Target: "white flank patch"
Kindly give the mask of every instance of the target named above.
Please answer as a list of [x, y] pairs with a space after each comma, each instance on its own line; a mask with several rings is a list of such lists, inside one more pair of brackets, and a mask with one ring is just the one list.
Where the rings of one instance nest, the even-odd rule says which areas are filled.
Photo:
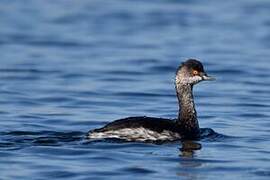
[[180, 139], [180, 135], [178, 133], [170, 132], [172, 131], [163, 130], [161, 133], [147, 129], [143, 128], [125, 128], [123, 129], [115, 130], [111, 131], [99, 132], [93, 132], [88, 134], [88, 138], [93, 139], [115, 138], [121, 139], [129, 141], [172, 141]]

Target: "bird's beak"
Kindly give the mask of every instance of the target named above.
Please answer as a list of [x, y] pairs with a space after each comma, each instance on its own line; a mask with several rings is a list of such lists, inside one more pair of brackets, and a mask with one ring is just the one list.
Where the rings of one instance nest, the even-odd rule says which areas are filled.
[[204, 72], [201, 76], [203, 80], [210, 81], [216, 80], [216, 78], [209, 76], [205, 73]]

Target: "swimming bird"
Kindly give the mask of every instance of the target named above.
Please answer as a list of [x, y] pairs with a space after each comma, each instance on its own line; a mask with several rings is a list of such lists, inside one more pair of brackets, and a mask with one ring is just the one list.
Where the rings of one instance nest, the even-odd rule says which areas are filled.
[[180, 65], [176, 72], [175, 81], [175, 85], [176, 93], [178, 100], [179, 104], [179, 108], [178, 117], [175, 119], [169, 119], [150, 117], [143, 116], [139, 117], [129, 117], [122, 119], [116, 120], [108, 124], [101, 128], [96, 129], [88, 131], [88, 139], [106, 139], [111, 138], [123, 140], [128, 141], [151, 142], [159, 141], [163, 142], [164, 141], [189, 140], [193, 140], [200, 139], [202, 129], [199, 128], [199, 124], [197, 118], [197, 113], [195, 107], [193, 92], [193, 86], [201, 81], [214, 80], [214, 78], [207, 75], [201, 62], [195, 59], [188, 59]]

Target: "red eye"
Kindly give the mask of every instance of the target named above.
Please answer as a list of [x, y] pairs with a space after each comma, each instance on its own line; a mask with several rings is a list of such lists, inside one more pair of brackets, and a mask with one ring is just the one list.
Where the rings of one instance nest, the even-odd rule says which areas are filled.
[[193, 70], [192, 73], [194, 76], [199, 74], [200, 73], [196, 70]]

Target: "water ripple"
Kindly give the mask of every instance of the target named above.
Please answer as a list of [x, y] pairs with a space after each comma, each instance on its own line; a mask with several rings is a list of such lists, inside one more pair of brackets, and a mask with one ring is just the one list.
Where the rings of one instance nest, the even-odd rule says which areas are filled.
[[[256, 1], [237, 0], [217, 1], [208, 1], [204, 2], [195, 0], [183, 1], [171, 0], [165, 1], [121, 0], [117, 1], [97, 0], [87, 1], [83, 0], [75, 1], [8, 1], [2, 0], [0, 7], [0, 49], [1, 57], [0, 80], [0, 170], [2, 179], [61, 179], [65, 178], [78, 179], [133, 179], [140, 176], [147, 179], [269, 179], [269, 116], [269, 92], [270, 23], [269, 12], [270, 2], [266, 0]], [[200, 58], [207, 72], [217, 78], [216, 82], [202, 83], [194, 88], [195, 99], [200, 126], [207, 128], [202, 128], [202, 139], [194, 142], [178, 142], [154, 144], [129, 143], [112, 140], [90, 142], [84, 137], [90, 129], [99, 127], [115, 119], [136, 115], [142, 115], [169, 118], [176, 118], [178, 109], [174, 86], [174, 78], [177, 67], [186, 58]]]

